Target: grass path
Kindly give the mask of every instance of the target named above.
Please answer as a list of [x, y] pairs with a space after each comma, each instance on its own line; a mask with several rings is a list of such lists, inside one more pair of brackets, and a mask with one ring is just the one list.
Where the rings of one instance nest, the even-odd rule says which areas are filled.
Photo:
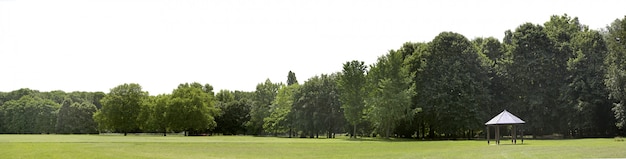
[[390, 141], [368, 140], [328, 139], [297, 139], [266, 137], [234, 136], [191, 137], [171, 136], [112, 136], [90, 135], [0, 135], [0, 158], [161, 158], [306, 158], [465, 158], [609, 158], [626, 157], [626, 142], [617, 142], [612, 139], [544, 140], [527, 140], [524, 145], [488, 145], [483, 141]]

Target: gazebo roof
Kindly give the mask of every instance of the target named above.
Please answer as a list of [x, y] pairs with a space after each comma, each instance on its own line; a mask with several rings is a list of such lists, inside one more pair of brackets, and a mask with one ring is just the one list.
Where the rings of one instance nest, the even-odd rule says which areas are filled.
[[484, 124], [487, 125], [502, 125], [519, 124], [523, 124], [526, 122], [519, 118], [505, 110], [499, 114]]

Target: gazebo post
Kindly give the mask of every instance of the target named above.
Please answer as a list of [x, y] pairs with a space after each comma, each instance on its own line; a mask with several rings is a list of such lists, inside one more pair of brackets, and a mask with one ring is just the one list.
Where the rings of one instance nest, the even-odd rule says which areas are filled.
[[489, 125], [486, 126], [487, 133], [485, 134], [487, 134], [486, 138], [489, 146], [490, 142], [490, 136], [489, 129]]
[[512, 125], [512, 143], [515, 144], [516, 144], [516, 129], [515, 125]]
[[496, 131], [495, 136], [496, 134], [495, 138], [496, 144], [499, 145], [500, 141], [500, 136], [499, 125], [496, 125]]
[[524, 144], [524, 129], [522, 129], [522, 144]]

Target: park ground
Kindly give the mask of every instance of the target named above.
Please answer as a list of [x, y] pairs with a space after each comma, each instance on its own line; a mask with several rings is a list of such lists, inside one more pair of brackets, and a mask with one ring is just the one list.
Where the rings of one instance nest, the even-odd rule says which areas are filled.
[[423, 141], [411, 140], [355, 139], [340, 138], [332, 139], [310, 139], [240, 136], [209, 136], [187, 137], [171, 135], [166, 137], [147, 135], [131, 135], [127, 136], [111, 135], [0, 135], [0, 158], [134, 158], [237, 158], [380, 158], [615, 158], [626, 157], [626, 143], [612, 138], [608, 139], [537, 140], [525, 140], [524, 144], [513, 145], [503, 140], [501, 145], [489, 145], [483, 140], [447, 141]]

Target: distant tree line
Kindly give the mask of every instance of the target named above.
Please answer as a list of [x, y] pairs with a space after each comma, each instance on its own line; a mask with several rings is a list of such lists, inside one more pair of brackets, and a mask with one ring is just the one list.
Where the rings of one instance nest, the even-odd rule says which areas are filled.
[[430, 42], [408, 42], [378, 58], [375, 63], [368, 65], [361, 61], [349, 61], [343, 64], [342, 71], [313, 77], [300, 84], [294, 72], [288, 71], [286, 84], [273, 82], [269, 80], [259, 83], [254, 92], [221, 90], [215, 94], [210, 84], [188, 83], [181, 84], [169, 94], [151, 95], [144, 91], [139, 84], [123, 84], [113, 88], [107, 94], [100, 92], [64, 92], [60, 91], [42, 92], [26, 89], [0, 93], [0, 133], [87, 133], [110, 132], [124, 133], [147, 132], [155, 133], [182, 132], [186, 134], [267, 135], [314, 138], [321, 135], [330, 138], [339, 133], [347, 133], [351, 136], [373, 136], [415, 138], [470, 138], [482, 136], [485, 130], [484, 122], [505, 109], [525, 120], [524, 133], [536, 136], [558, 134], [568, 137], [603, 137], [623, 135], [626, 123], [626, 17], [616, 20], [604, 29], [593, 30], [580, 23], [576, 17], [554, 15], [544, 25], [525, 23], [512, 30], [507, 30], [502, 41], [493, 37], [469, 39], [460, 34], [452, 32], [442, 32]]

